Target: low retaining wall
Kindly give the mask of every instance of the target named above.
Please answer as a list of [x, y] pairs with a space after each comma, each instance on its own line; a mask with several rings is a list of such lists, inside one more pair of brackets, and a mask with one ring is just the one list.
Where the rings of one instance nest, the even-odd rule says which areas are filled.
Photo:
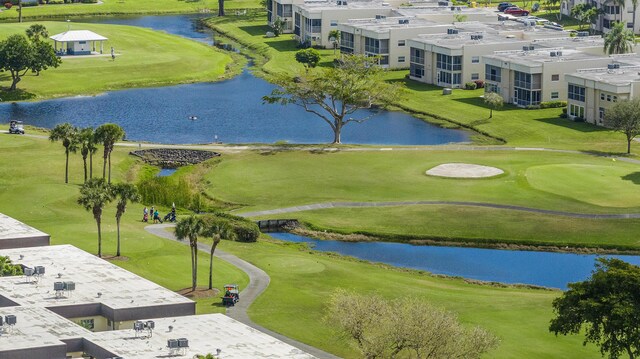
[[148, 163], [165, 168], [174, 168], [186, 165], [195, 164], [205, 161], [212, 158], [221, 156], [221, 154], [216, 152], [200, 150], [182, 149], [150, 149], [133, 151], [129, 154], [139, 157]]

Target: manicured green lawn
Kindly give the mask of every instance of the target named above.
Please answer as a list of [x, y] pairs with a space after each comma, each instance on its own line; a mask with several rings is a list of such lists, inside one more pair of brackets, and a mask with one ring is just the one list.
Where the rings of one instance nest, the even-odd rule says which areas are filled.
[[[462, 126], [472, 128], [504, 141], [511, 146], [559, 148], [586, 151], [622, 152], [626, 150], [626, 143], [623, 135], [592, 125], [559, 118], [562, 109], [525, 110], [510, 105], [494, 112], [493, 118], [489, 120], [489, 109], [484, 104], [482, 98], [483, 90], [470, 91], [458, 89], [454, 90], [452, 95], [444, 96], [440, 87], [425, 84], [405, 79], [408, 70], [399, 70], [386, 72], [386, 80], [392, 82], [402, 82], [407, 90], [405, 96], [397, 102], [398, 106], [406, 110], [426, 115], [428, 120], [449, 127]], [[263, 59], [257, 63], [265, 72], [287, 72], [303, 71], [303, 67], [295, 61], [294, 54], [298, 50], [291, 34], [284, 34], [276, 38], [265, 38], [265, 33], [270, 30], [266, 25], [266, 15], [260, 13], [245, 17], [240, 21], [233, 19], [211, 19], [208, 23], [217, 30], [248, 46], [252, 52], [267, 58], [265, 64]], [[320, 50], [322, 57], [319, 67], [331, 66], [334, 57], [333, 50]], [[488, 142], [486, 137], [476, 135], [475, 140], [479, 143], [501, 143], [495, 140]]]
[[[152, 14], [173, 13], [191, 13], [204, 12], [218, 14], [218, 0], [100, 0], [99, 4], [67, 4], [45, 5], [23, 8], [23, 15], [25, 19], [53, 17], [67, 17], [93, 15]], [[259, 2], [255, 0], [225, 0], [225, 9], [235, 9], [260, 8]], [[10, 10], [0, 12], [0, 19], [17, 19], [18, 13], [15, 7]], [[235, 11], [229, 11], [227, 15], [234, 16]]]
[[[374, 293], [390, 298], [409, 295], [418, 297], [457, 313], [465, 324], [483, 326], [501, 338], [500, 348], [486, 356], [492, 358], [596, 358], [600, 356], [594, 346], [582, 347], [580, 337], [556, 337], [546, 331], [551, 315], [551, 302], [560, 292], [472, 285], [458, 279], [442, 279], [410, 271], [396, 270], [330, 255], [315, 253], [295, 245], [261, 242], [250, 244], [224, 241], [219, 248], [238, 255], [265, 270], [271, 277], [270, 286], [250, 309], [252, 319], [264, 326], [346, 358], [356, 358], [358, 353], [337, 335], [332, 324], [322, 321], [327, 295], [337, 288], [345, 288], [365, 294]], [[70, 184], [64, 185], [64, 157], [62, 145], [41, 139], [0, 134], [0, 211], [51, 234], [53, 244], [70, 243], [95, 254], [96, 248], [95, 224], [90, 213], [85, 211], [75, 203], [82, 178], [81, 160], [78, 155], [71, 155]], [[122, 222], [123, 253], [129, 260], [113, 262], [171, 289], [179, 289], [189, 286], [189, 250], [184, 246], [146, 234], [140, 221], [142, 204], [130, 206]], [[135, 178], [135, 160], [127, 155], [128, 149], [118, 148], [114, 154], [114, 179]], [[219, 260], [215, 264], [215, 286], [219, 287], [228, 282], [236, 282], [243, 287], [247, 285], [246, 275]], [[105, 255], [112, 255], [115, 250], [114, 208], [111, 204], [105, 210], [103, 218]], [[216, 304], [219, 298], [199, 300], [198, 312], [202, 313], [223, 310]], [[206, 285], [207, 255], [200, 255], [199, 285]], [[95, 173], [99, 172], [100, 159], [96, 159]], [[261, 158], [281, 158], [284, 154], [278, 154]], [[329, 159], [335, 155], [312, 155]]]
[[[70, 184], [64, 184], [64, 149], [60, 143], [50, 143], [45, 140], [13, 135], [0, 134], [0, 211], [52, 235], [52, 244], [72, 244], [91, 253], [97, 253], [97, 238], [96, 225], [91, 213], [76, 204], [79, 186], [82, 182], [82, 161], [78, 155], [72, 155], [70, 162]], [[128, 260], [117, 260], [112, 262], [174, 291], [191, 286], [190, 258], [188, 246], [161, 239], [145, 232], [141, 223], [143, 203], [129, 206], [121, 222], [122, 253]], [[236, 282], [245, 288], [249, 278], [242, 271], [218, 259], [214, 264], [214, 286], [218, 288], [229, 282]], [[115, 205], [111, 204], [105, 208], [103, 216], [103, 256], [113, 256], [116, 248]], [[134, 161], [125, 149], [117, 149], [112, 158], [114, 179], [124, 178]], [[219, 297], [198, 300], [198, 313], [224, 312], [224, 308], [218, 306]], [[208, 255], [202, 253], [199, 257], [199, 286], [208, 286]], [[96, 158], [94, 162], [94, 174], [101, 173], [102, 159]], [[224, 250], [224, 243], [219, 247]]]
[[[37, 99], [75, 95], [91, 95], [110, 90], [135, 87], [156, 86], [203, 81], [215, 81], [226, 77], [225, 70], [227, 66], [231, 66], [234, 60], [228, 54], [201, 43], [176, 36], [143, 28], [118, 25], [86, 24], [73, 23], [72, 28], [76, 30], [91, 30], [110, 39], [103, 44], [105, 57], [83, 58], [64, 57], [61, 67], [45, 70], [38, 76], [28, 73], [18, 85], [23, 97]], [[0, 39], [14, 33], [23, 33], [30, 23], [21, 24], [0, 24]], [[46, 26], [51, 35], [66, 31], [68, 25], [63, 22], [48, 22], [40, 22]], [[8, 88], [11, 79], [7, 72], [0, 75], [0, 86]], [[6, 101], [14, 99], [16, 94], [0, 91], [0, 97]], [[115, 61], [110, 58], [110, 47], [114, 47], [117, 54]]]

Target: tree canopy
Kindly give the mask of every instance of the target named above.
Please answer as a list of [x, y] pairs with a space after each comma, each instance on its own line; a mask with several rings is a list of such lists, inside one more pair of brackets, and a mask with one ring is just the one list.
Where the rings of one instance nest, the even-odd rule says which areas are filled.
[[502, 107], [504, 102], [503, 97], [500, 95], [494, 92], [489, 92], [484, 94], [484, 103], [488, 105], [490, 108], [490, 114], [489, 118], [492, 118], [492, 114], [494, 109], [497, 109]]
[[608, 354], [610, 359], [616, 359], [626, 353], [630, 359], [634, 359], [640, 355], [640, 268], [618, 259], [608, 258], [599, 258], [594, 271], [588, 280], [569, 284], [569, 289], [560, 297], [554, 300], [553, 307], [556, 316], [551, 322], [549, 330], [557, 335], [577, 334], [584, 333], [585, 337], [584, 344], [593, 343], [599, 346], [602, 354]]
[[[24, 35], [18, 34], [8, 36], [5, 40], [0, 41], [0, 72], [7, 71], [10, 73], [12, 80], [10, 91], [16, 90], [18, 84], [23, 76], [29, 71], [39, 72], [45, 70], [50, 67], [58, 67], [61, 62], [61, 58], [57, 57], [53, 48], [50, 44], [43, 41], [36, 41], [30, 42], [28, 38]], [[41, 28], [38, 33], [42, 35]]]
[[374, 105], [385, 106], [398, 99], [401, 93], [399, 85], [387, 83], [380, 78], [382, 69], [375, 65], [377, 59], [354, 55], [346, 55], [336, 66], [325, 70], [321, 69], [292, 77], [284, 74], [274, 76], [273, 81], [279, 86], [271, 94], [263, 97], [263, 103], [287, 105], [292, 104], [299, 106], [319, 117], [330, 126], [334, 134], [333, 144], [341, 143], [342, 128], [349, 123], [354, 122], [362, 123], [376, 114], [372, 111], [355, 113], [360, 109], [369, 109]]
[[73, 126], [69, 123], [63, 123], [55, 126], [51, 131], [49, 136], [49, 140], [54, 142], [57, 141], [61, 141], [63, 146], [65, 149], [66, 160], [65, 163], [65, 183], [68, 183], [68, 173], [69, 157], [69, 153], [75, 153], [78, 148], [78, 129]]
[[105, 182], [104, 179], [98, 178], [94, 178], [88, 180], [80, 189], [80, 196], [77, 202], [87, 210], [91, 211], [96, 222], [98, 231], [98, 255], [100, 258], [102, 254], [101, 237], [101, 218], [104, 206], [113, 199], [112, 191], [110, 185]]
[[302, 64], [308, 68], [315, 68], [321, 59], [321, 56], [318, 50], [311, 48], [306, 48], [308, 49], [303, 49], [296, 52], [295, 57], [296, 61]]
[[630, 153], [631, 146], [631, 142], [636, 136], [640, 134], [640, 99], [636, 98], [631, 100], [622, 100], [605, 110], [604, 125], [625, 134], [627, 141], [627, 153]]
[[107, 123], [96, 128], [95, 133], [95, 137], [97, 141], [101, 141], [104, 147], [103, 162], [103, 179], [106, 175], [107, 159], [108, 161], [108, 183], [112, 182], [111, 181], [111, 154], [113, 150], [115, 143], [120, 140], [124, 139], [125, 135], [125, 132], [119, 125], [111, 123]]
[[627, 24], [620, 22], [614, 24], [609, 33], [604, 36], [604, 49], [607, 54], [623, 54], [632, 52], [634, 48], [635, 44], [635, 37], [632, 31], [628, 30], [625, 26]]

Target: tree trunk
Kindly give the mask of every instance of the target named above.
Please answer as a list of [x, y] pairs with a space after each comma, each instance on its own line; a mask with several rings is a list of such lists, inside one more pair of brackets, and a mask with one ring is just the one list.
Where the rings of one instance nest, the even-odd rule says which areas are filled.
[[492, 118], [492, 114], [493, 108], [490, 108], [490, 118], [489, 116], [490, 120]]
[[635, 356], [633, 351], [631, 347], [630, 346], [626, 346], [626, 349], [628, 353], [629, 357], [629, 359], [635, 359]]
[[627, 154], [630, 154], [630, 147], [632, 139], [628, 139]]
[[22, 0], [18, 0], [18, 5], [19, 19], [19, 23], [22, 23]]
[[68, 182], [68, 170], [69, 156], [69, 152], [68, 147], [65, 151], [66, 156], [65, 167], [65, 184], [69, 183]]
[[105, 152], [105, 155], [103, 157], [103, 179], [107, 178], [106, 177], [106, 171], [107, 159], [107, 155]]
[[121, 217], [119, 216], [116, 217], [117, 231], [117, 249], [116, 256], [119, 257], [120, 257], [121, 254], [120, 249], [120, 221]]
[[13, 91], [17, 89], [17, 85], [21, 80], [22, 79], [18, 76], [16, 76], [12, 78], [12, 83], [10, 89], [10, 91]]
[[208, 289], [212, 290], [212, 275], [213, 265], [212, 267], [213, 262], [213, 258], [215, 250], [219, 242], [219, 240], [216, 240], [214, 239], [211, 249], [210, 254], [210, 259], [209, 278], [209, 285]]
[[219, 9], [218, 14], [218, 16], [225, 16], [224, 7], [224, 0], [218, 0]]
[[96, 218], [96, 220], [98, 231], [98, 255], [101, 259], [102, 256], [101, 247], [101, 222], [99, 218]]
[[334, 139], [333, 144], [341, 144], [341, 125], [337, 125], [334, 130]]
[[89, 168], [89, 178], [93, 178], [92, 175], [93, 164], [92, 160], [93, 156], [93, 153], [90, 153], [89, 156], [90, 163]]
[[195, 244], [192, 248], [192, 291], [195, 291], [197, 286], [197, 267], [198, 255], [197, 251], [198, 251], [197, 247], [197, 243], [195, 243]]
[[88, 182], [87, 181], [87, 156], [85, 156], [87, 155], [83, 156], [84, 175], [84, 183]]
[[111, 182], [111, 152], [110, 150], [108, 157], [108, 184], [112, 183]]

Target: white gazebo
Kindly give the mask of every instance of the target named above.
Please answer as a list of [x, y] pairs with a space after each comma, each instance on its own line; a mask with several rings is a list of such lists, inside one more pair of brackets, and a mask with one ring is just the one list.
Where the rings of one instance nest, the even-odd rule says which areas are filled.
[[[100, 49], [99, 53], [103, 54], [103, 43], [107, 38], [88, 30], [70, 30], [50, 37], [54, 42], [54, 48], [57, 54], [64, 55], [89, 55], [96, 52], [96, 42], [100, 42]], [[57, 43], [62, 43], [59, 50], [58, 48]]]

